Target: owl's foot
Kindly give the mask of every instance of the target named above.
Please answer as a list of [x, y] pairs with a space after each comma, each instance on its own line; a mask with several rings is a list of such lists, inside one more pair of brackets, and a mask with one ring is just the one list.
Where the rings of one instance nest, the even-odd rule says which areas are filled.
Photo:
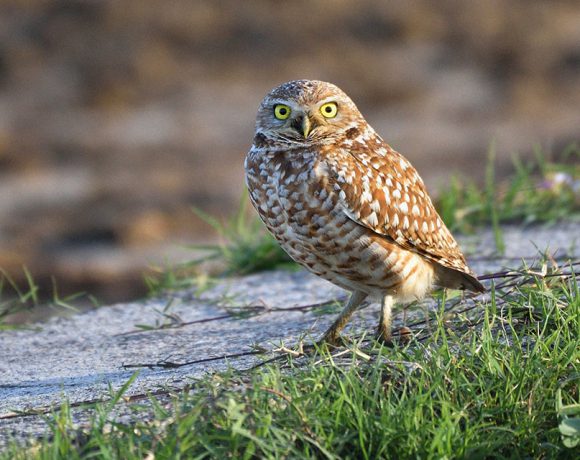
[[[396, 343], [400, 345], [404, 345], [408, 344], [411, 340], [413, 336], [412, 331], [408, 327], [404, 326], [396, 331]], [[380, 327], [377, 330], [376, 336], [376, 340], [382, 343], [387, 346], [391, 347], [395, 345], [391, 331]]]
[[354, 291], [351, 295], [346, 306], [336, 320], [324, 334], [319, 343], [319, 345], [324, 344], [330, 345], [336, 347], [344, 345], [343, 339], [340, 337], [340, 333], [344, 328], [353, 314], [367, 296], [367, 294], [361, 291]]
[[328, 330], [319, 341], [318, 344], [322, 346], [322, 345], [326, 345], [332, 347], [339, 347], [344, 345], [344, 340], [340, 334], [334, 331]]
[[376, 340], [380, 342], [386, 346], [392, 347], [393, 345], [392, 336], [391, 332], [390, 327], [383, 327], [383, 323], [382, 325], [381, 323], [377, 329], [376, 336]]

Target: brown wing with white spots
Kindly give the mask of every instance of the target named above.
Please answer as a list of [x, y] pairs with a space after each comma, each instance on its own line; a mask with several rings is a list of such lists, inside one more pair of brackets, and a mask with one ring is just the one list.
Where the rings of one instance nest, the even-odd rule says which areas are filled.
[[339, 194], [341, 204], [349, 217], [353, 220], [379, 234], [388, 237], [404, 248], [418, 253], [430, 260], [449, 268], [473, 276], [457, 243], [436, 211], [421, 179], [415, 169], [403, 156], [386, 145], [377, 134], [367, 132], [339, 147], [342, 152], [328, 152], [327, 159], [334, 188]]

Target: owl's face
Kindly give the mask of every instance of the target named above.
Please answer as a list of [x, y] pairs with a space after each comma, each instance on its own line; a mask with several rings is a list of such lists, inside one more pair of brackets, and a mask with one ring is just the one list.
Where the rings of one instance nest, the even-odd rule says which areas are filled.
[[259, 107], [256, 124], [256, 132], [278, 143], [289, 144], [309, 144], [330, 142], [352, 128], [358, 126], [364, 121], [362, 116], [353, 102], [345, 93], [333, 84], [312, 80], [297, 80], [286, 83], [275, 88], [266, 96]]

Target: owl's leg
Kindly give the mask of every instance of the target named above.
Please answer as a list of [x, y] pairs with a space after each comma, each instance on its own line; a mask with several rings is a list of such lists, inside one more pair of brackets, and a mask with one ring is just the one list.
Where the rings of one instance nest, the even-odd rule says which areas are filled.
[[346, 306], [335, 321], [325, 333], [322, 338], [321, 342], [335, 345], [339, 343], [340, 333], [346, 325], [353, 314], [363, 301], [364, 301], [368, 294], [360, 291], [354, 291], [351, 295]]
[[391, 344], [391, 320], [392, 320], [391, 316], [392, 308], [394, 304], [394, 297], [387, 295], [383, 297], [381, 304], [381, 314], [378, 327], [377, 334], [377, 338], [382, 341], [386, 344]]

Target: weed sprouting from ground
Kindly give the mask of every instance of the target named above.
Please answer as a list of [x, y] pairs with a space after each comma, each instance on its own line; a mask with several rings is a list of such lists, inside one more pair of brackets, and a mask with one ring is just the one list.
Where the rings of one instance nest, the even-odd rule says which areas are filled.
[[513, 159], [513, 175], [499, 184], [496, 180], [494, 151], [492, 148], [486, 170], [485, 184], [482, 189], [473, 181], [456, 177], [452, 178], [449, 186], [439, 192], [437, 207], [442, 217], [451, 230], [468, 233], [483, 225], [492, 226], [496, 237], [496, 242], [500, 253], [503, 245], [499, 224], [512, 223], [528, 224], [538, 222], [553, 222], [564, 219], [569, 219], [580, 214], [580, 146], [573, 144], [562, 153], [560, 162], [549, 162], [545, 155], [538, 150], [533, 161], [523, 162], [517, 158]]
[[[20, 324], [14, 324], [12, 320], [15, 315], [28, 312], [42, 305], [61, 310], [65, 309], [72, 310], [76, 310], [72, 303], [83, 294], [74, 294], [63, 298], [59, 295], [58, 288], [55, 281], [53, 279], [52, 292], [52, 299], [43, 302], [39, 294], [40, 290], [31, 273], [25, 268], [23, 268], [26, 285], [21, 287], [11, 278], [9, 274], [0, 269], [0, 330], [14, 329], [24, 327]], [[96, 305], [95, 299], [90, 299]]]
[[220, 221], [197, 208], [193, 209], [197, 216], [212, 227], [220, 240], [218, 244], [200, 245], [192, 245], [187, 248], [204, 253], [201, 257], [168, 269], [155, 269], [156, 274], [147, 276], [146, 281], [150, 294], [157, 294], [165, 290], [173, 290], [191, 287], [202, 288], [210, 282], [204, 269], [203, 265], [209, 262], [215, 262], [214, 272], [222, 276], [239, 275], [280, 268], [297, 269], [296, 265], [267, 231], [263, 224], [250, 209], [247, 193], [244, 193], [237, 211], [231, 218], [224, 222]]
[[38, 288], [34, 282], [29, 272], [25, 269], [24, 273], [28, 284], [27, 290], [21, 289], [11, 278], [7, 273], [0, 271], [0, 330], [13, 328], [16, 327], [8, 323], [8, 318], [15, 314], [32, 308], [38, 304]]
[[220, 259], [224, 261], [225, 269], [225, 274], [244, 274], [261, 271], [287, 265], [292, 262], [288, 255], [281, 249], [273, 237], [267, 233], [264, 226], [254, 214], [249, 212], [249, 200], [245, 192], [237, 211], [231, 219], [224, 223], [220, 222], [198, 209], [194, 210], [197, 215], [213, 227], [222, 241], [219, 245], [199, 246], [194, 246], [194, 248], [207, 250], [207, 256], [199, 260], [199, 262], [211, 259]]

